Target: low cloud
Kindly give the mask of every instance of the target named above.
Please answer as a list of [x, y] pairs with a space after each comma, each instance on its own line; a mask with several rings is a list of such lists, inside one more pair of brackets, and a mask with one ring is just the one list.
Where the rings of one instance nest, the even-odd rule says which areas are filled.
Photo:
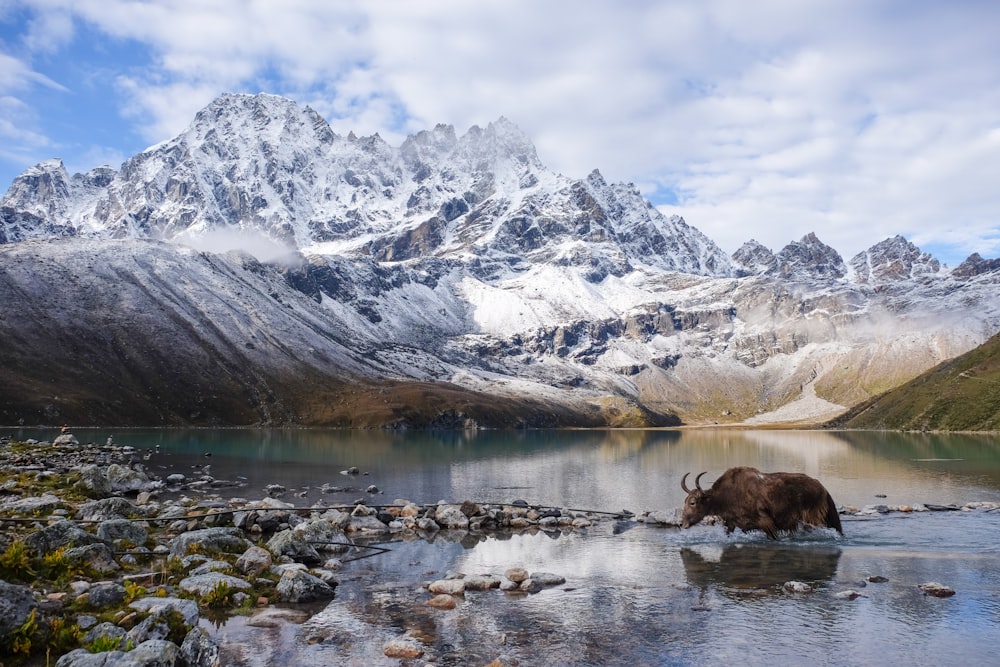
[[221, 254], [233, 251], [246, 252], [262, 262], [283, 264], [290, 262], [296, 250], [278, 242], [258, 231], [234, 227], [225, 227], [206, 230], [187, 230], [171, 240], [200, 251]]

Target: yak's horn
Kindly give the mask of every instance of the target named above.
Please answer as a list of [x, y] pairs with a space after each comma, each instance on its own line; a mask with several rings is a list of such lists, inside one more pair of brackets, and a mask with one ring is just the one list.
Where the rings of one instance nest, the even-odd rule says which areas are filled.
[[691, 473], [685, 473], [681, 481], [681, 486], [682, 490], [686, 493], [690, 493], [690, 489], [686, 486], [686, 480], [687, 476]]
[[697, 475], [695, 482], [696, 488], [700, 491], [702, 490], [700, 486], [700, 478], [705, 474], [707, 474], [707, 470]]

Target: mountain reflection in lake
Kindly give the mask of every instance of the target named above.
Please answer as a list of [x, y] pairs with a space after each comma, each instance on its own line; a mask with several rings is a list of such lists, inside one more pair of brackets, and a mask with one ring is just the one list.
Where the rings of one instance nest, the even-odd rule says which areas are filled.
[[[721, 526], [698, 526], [686, 531], [607, 519], [583, 531], [539, 531], [485, 536], [445, 533], [432, 540], [394, 538], [380, 555], [344, 564], [334, 601], [285, 620], [250, 618], [237, 617], [211, 630], [226, 647], [228, 665], [458, 665], [484, 665], [504, 654], [526, 665], [900, 665], [995, 664], [1000, 618], [1000, 511], [976, 510], [844, 517], [844, 537], [823, 529], [770, 542], [758, 533], [726, 535]], [[840, 505], [962, 504], [971, 501], [1000, 501], [1000, 444], [995, 436], [767, 431], [610, 431], [399, 433], [307, 430], [115, 431], [115, 441], [153, 451], [145, 465], [156, 474], [200, 475], [207, 463], [212, 478], [239, 480], [242, 485], [220, 494], [256, 499], [271, 482], [288, 487], [286, 499], [304, 506], [362, 500], [383, 505], [399, 498], [430, 504], [438, 500], [511, 501], [613, 512], [669, 511], [683, 503], [680, 479], [687, 472], [709, 471], [708, 481], [735, 464], [802, 472], [820, 479]], [[567, 583], [532, 594], [468, 591], [451, 611], [431, 608], [422, 584], [451, 572], [500, 574], [514, 566], [562, 575]], [[427, 652], [421, 660], [387, 659], [382, 646], [407, 634]], [[935, 580], [957, 590], [952, 598], [924, 596], [917, 585]], [[786, 594], [781, 585], [793, 579], [812, 585], [813, 593]], [[102, 443], [109, 433], [95, 430], [91, 439]], [[14, 432], [21, 437], [53, 437], [49, 434]], [[367, 475], [340, 474], [353, 465]], [[874, 575], [887, 578], [883, 584], [865, 581]], [[852, 590], [861, 597], [837, 597]]]

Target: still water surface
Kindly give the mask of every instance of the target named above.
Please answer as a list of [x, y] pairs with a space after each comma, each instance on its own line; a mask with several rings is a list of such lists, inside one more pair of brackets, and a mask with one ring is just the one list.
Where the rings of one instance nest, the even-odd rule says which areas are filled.
[[[381, 555], [345, 563], [335, 601], [309, 610], [310, 618], [261, 628], [240, 617], [213, 627], [233, 665], [400, 665], [382, 654], [383, 644], [410, 631], [420, 636], [429, 658], [442, 665], [483, 665], [504, 654], [526, 665], [1000, 665], [1000, 511], [895, 513], [844, 519], [845, 537], [823, 530], [770, 542], [758, 534], [726, 536], [722, 528], [702, 525], [686, 531], [607, 519], [584, 531], [525, 534], [477, 539], [445, 534], [434, 540], [393, 541]], [[156, 474], [200, 474], [205, 464], [214, 478], [239, 481], [242, 486], [223, 490], [223, 495], [260, 499], [267, 484], [283, 484], [296, 504], [367, 502], [385, 505], [398, 498], [426, 504], [440, 500], [497, 502], [525, 499], [528, 503], [611, 512], [669, 511], [682, 504], [681, 476], [706, 470], [705, 483], [735, 464], [806, 473], [820, 479], [840, 505], [962, 504], [972, 501], [1000, 501], [1000, 440], [997, 436], [794, 431], [577, 431], [397, 433], [312, 430], [132, 430], [113, 433], [116, 442], [151, 450], [147, 464]], [[469, 592], [454, 611], [431, 609], [421, 583], [455, 573], [500, 573], [513, 566], [563, 575], [567, 584], [527, 596]], [[946, 599], [925, 596], [916, 586], [934, 580], [958, 591]], [[789, 579], [813, 584], [814, 593], [791, 595], [780, 588]], [[104, 442], [109, 432], [77, 432], [78, 437]], [[852, 601], [834, 596], [850, 588], [862, 594]], [[340, 472], [353, 465], [365, 474], [351, 477]], [[886, 583], [864, 583], [872, 574], [888, 578]], [[321, 493], [323, 484], [344, 490]]]

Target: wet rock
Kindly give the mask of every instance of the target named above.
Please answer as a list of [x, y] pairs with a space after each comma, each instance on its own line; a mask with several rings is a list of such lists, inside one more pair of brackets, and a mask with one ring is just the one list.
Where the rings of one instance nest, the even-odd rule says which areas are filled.
[[511, 656], [501, 655], [496, 658], [486, 665], [486, 667], [519, 667], [520, 663], [519, 660]]
[[210, 572], [185, 578], [179, 582], [178, 587], [182, 590], [200, 597], [206, 596], [214, 589], [219, 586], [226, 586], [231, 590], [247, 590], [252, 587], [250, 583], [237, 577], [217, 572]]
[[238, 571], [251, 577], [257, 577], [272, 566], [273, 560], [271, 552], [264, 548], [255, 545], [248, 548], [236, 561], [236, 567]]
[[242, 531], [235, 528], [219, 527], [196, 530], [179, 535], [171, 541], [169, 546], [171, 555], [179, 557], [187, 555], [193, 550], [202, 553], [214, 554], [225, 553], [229, 554], [242, 553], [250, 546], [250, 542], [243, 537]]
[[793, 594], [805, 594], [812, 593], [814, 589], [811, 585], [798, 581], [788, 581], [783, 584], [782, 588], [785, 592]]
[[853, 600], [859, 597], [865, 597], [861, 592], [851, 589], [840, 592], [835, 593], [833, 597], [837, 599], [848, 600]]
[[287, 492], [287, 488], [279, 484], [270, 484], [265, 487], [265, 491], [269, 498], [278, 498], [284, 496]]
[[523, 581], [518, 585], [517, 590], [528, 593], [535, 593], [540, 591], [544, 588], [540, 583], [530, 577]]
[[251, 627], [264, 628], [279, 628], [288, 623], [292, 623], [298, 625], [306, 622], [311, 618], [311, 614], [303, 610], [275, 607], [268, 607], [257, 612], [246, 621], [246, 624]]
[[30, 588], [0, 580], [0, 642], [10, 636], [14, 631], [23, 626], [30, 616], [38, 607]]
[[937, 582], [929, 582], [918, 585], [920, 586], [917, 587], [927, 595], [942, 598], [950, 597], [956, 594], [956, 590]]
[[683, 511], [680, 507], [675, 509], [666, 511], [654, 511], [647, 514], [642, 518], [646, 523], [652, 525], [659, 525], [673, 527], [680, 527], [682, 524], [682, 515]]
[[466, 586], [464, 579], [443, 579], [432, 582], [428, 585], [428, 590], [432, 593], [436, 594], [459, 595], [464, 593]]
[[282, 575], [276, 587], [276, 594], [279, 600], [286, 602], [298, 603], [331, 599], [335, 594], [334, 588], [319, 578], [299, 570], [285, 570]]
[[464, 579], [466, 590], [482, 591], [500, 587], [501, 578], [494, 575], [471, 575]]
[[865, 581], [872, 583], [885, 583], [889, 581], [888, 578], [880, 575], [872, 575], [866, 577]]
[[524, 581], [530, 576], [526, 569], [518, 567], [513, 568], [508, 568], [504, 573], [505, 578], [515, 583], [520, 583]]
[[408, 639], [397, 639], [389, 642], [383, 646], [383, 652], [386, 657], [397, 659], [415, 659], [424, 656], [424, 650], [415, 641]]
[[534, 581], [539, 585], [545, 587], [557, 586], [560, 585], [565, 584], [566, 580], [564, 576], [546, 572], [535, 572], [530, 575], [530, 579]]
[[456, 599], [453, 595], [447, 594], [437, 594], [427, 602], [428, 606], [429, 606], [441, 609], [454, 609], [457, 605]]
[[352, 516], [346, 530], [352, 533], [384, 533], [389, 532], [389, 527], [374, 515], [365, 515], [361, 516]]

